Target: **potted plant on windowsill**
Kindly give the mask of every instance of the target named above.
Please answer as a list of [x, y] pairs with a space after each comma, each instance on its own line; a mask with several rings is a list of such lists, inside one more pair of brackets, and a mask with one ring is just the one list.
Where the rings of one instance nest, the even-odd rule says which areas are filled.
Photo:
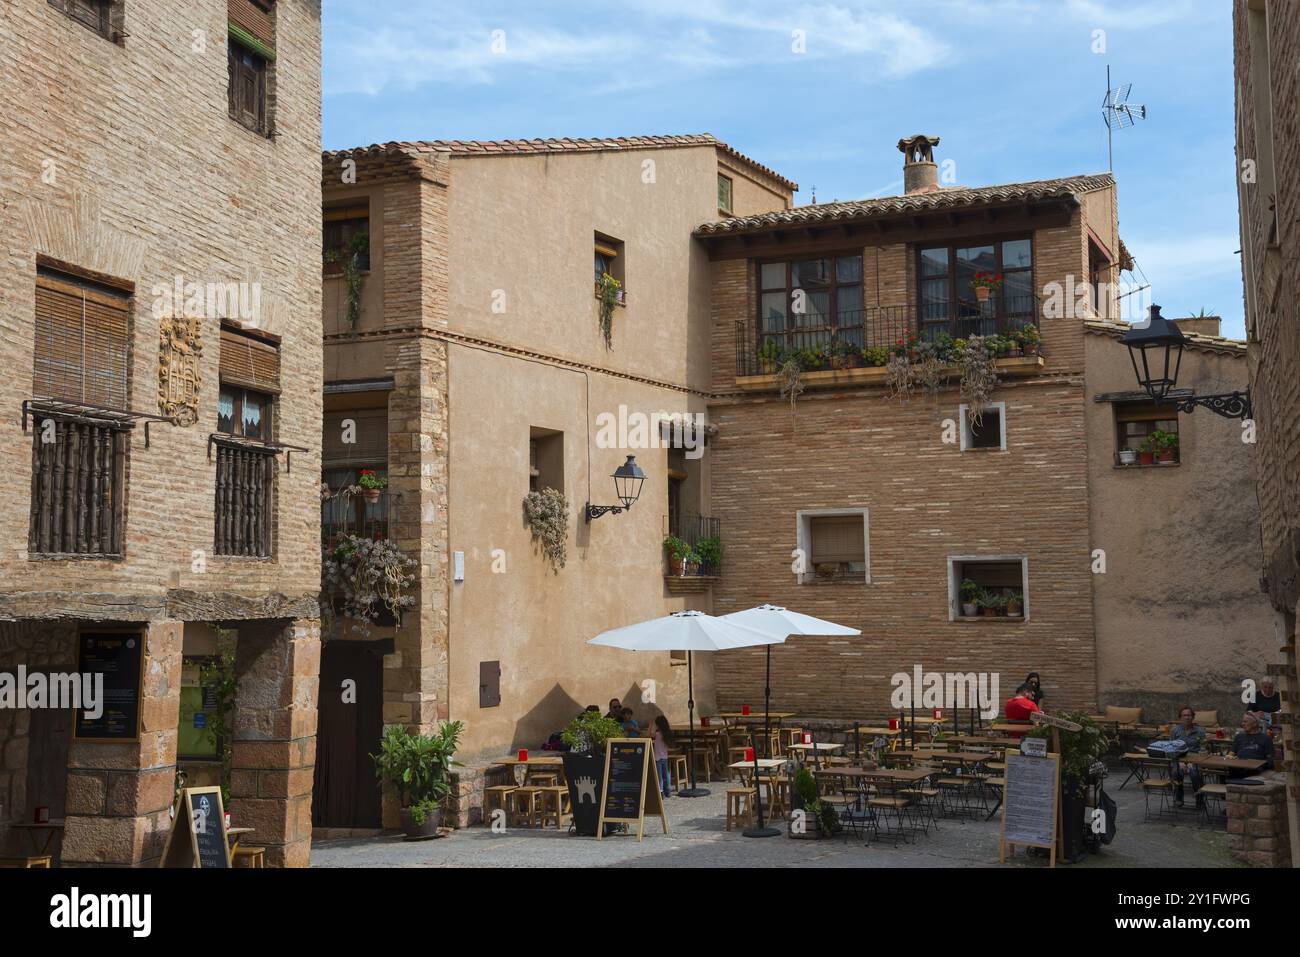
[[1178, 447], [1178, 434], [1158, 429], [1149, 436], [1152, 443], [1156, 462], [1160, 464], [1172, 464], [1176, 462]]
[[1037, 355], [1041, 345], [1041, 335], [1037, 326], [1032, 323], [1026, 323], [1020, 329], [1017, 335], [1022, 355], [1028, 357]]
[[584, 712], [569, 722], [561, 733], [561, 740], [569, 749], [562, 757], [573, 819], [574, 833], [581, 836], [596, 836], [602, 787], [605, 774], [606, 742], [611, 738], [624, 737], [621, 723], [598, 712]]
[[975, 274], [971, 281], [977, 300], [982, 303], [988, 301], [992, 292], [1001, 289], [1003, 282], [1002, 275], [990, 272], [980, 272]]
[[663, 545], [668, 558], [669, 572], [672, 576], [680, 576], [684, 574], [684, 568], [687, 558], [691, 553], [691, 547], [683, 540], [675, 536], [669, 535], [664, 538]]
[[1155, 456], [1155, 451], [1154, 432], [1146, 437], [1139, 447], [1138, 456], [1139, 464], [1143, 466], [1148, 466], [1154, 464]]
[[716, 575], [720, 568], [724, 553], [724, 547], [719, 536], [710, 536], [701, 539], [696, 543], [694, 550], [700, 561], [700, 575]]
[[1138, 455], [1137, 451], [1129, 447], [1125, 447], [1119, 450], [1119, 461], [1121, 466], [1131, 466], [1137, 464]]
[[769, 375], [777, 373], [781, 360], [781, 350], [775, 339], [767, 339], [757, 352], [757, 357], [760, 374]]
[[998, 594], [986, 589], [982, 589], [977, 599], [977, 604], [983, 617], [989, 618], [998, 617], [1000, 610], [1005, 607], [1004, 599]]
[[1023, 605], [1023, 600], [1021, 595], [1013, 593], [1006, 595], [1005, 612], [1008, 617], [1022, 617]]
[[378, 502], [381, 494], [387, 486], [387, 479], [372, 470], [364, 469], [359, 472], [358, 484], [362, 489], [367, 502], [373, 504]]
[[980, 586], [972, 580], [967, 578], [960, 583], [961, 610], [963, 617], [977, 617], [979, 613], [978, 601], [981, 591]]
[[399, 802], [402, 827], [408, 841], [435, 837], [443, 817], [443, 801], [450, 790], [450, 768], [460, 765], [453, 759], [465, 726], [461, 721], [444, 722], [432, 736], [412, 734], [399, 725], [388, 726], [380, 743], [380, 753], [371, 755], [379, 780], [396, 792]]

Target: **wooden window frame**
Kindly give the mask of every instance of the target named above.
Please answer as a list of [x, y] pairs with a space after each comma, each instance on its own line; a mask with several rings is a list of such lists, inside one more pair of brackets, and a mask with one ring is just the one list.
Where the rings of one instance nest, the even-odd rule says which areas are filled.
[[[268, 111], [268, 80], [270, 61], [253, 49], [232, 36], [228, 36], [228, 111], [231, 118], [240, 125], [261, 136], [269, 136]], [[245, 71], [251, 71], [254, 79], [254, 95], [256, 102], [251, 112], [244, 110], [240, 102], [238, 87]], [[252, 66], [244, 64], [241, 59], [246, 56], [255, 61]]]
[[[948, 616], [950, 622], [990, 621], [1014, 624], [1027, 622], [1031, 615], [1029, 557], [1024, 553], [1012, 555], [951, 555], [947, 557], [948, 599]], [[1020, 587], [1022, 612], [1020, 617], [999, 616], [991, 617], [977, 616], [973, 618], [961, 615], [960, 582], [967, 576], [963, 574], [964, 566], [976, 564], [1017, 564], [1021, 566], [1021, 582]]]
[[[755, 280], [757, 294], [756, 301], [757, 327], [761, 345], [763, 339], [796, 332], [805, 333], [849, 327], [840, 325], [839, 294], [840, 289], [859, 288], [863, 294], [862, 302], [857, 311], [861, 314], [865, 309], [865, 262], [863, 250], [851, 250], [757, 260]], [[818, 259], [829, 259], [831, 280], [825, 288], [829, 293], [828, 322], [820, 325], [797, 325], [792, 322], [793, 313], [791, 300], [796, 287], [793, 283], [793, 263]], [[765, 326], [763, 300], [764, 294], [785, 293], [785, 321], [782, 331], [768, 330]], [[842, 282], [838, 280], [838, 260], [855, 258], [861, 261], [859, 280]], [[763, 267], [773, 265], [784, 265], [784, 287], [765, 287], [763, 280]], [[823, 289], [812, 290], [820, 293]]]
[[[1173, 429], [1164, 429], [1180, 436], [1179, 446], [1175, 453], [1174, 464], [1181, 464], [1182, 446], [1179, 414], [1176, 406], [1169, 404], [1158, 404], [1151, 401], [1138, 400], [1127, 402], [1112, 402], [1113, 434], [1115, 439], [1114, 456], [1116, 467], [1125, 469], [1142, 468], [1167, 468], [1168, 464], [1153, 463], [1149, 465], [1142, 465], [1140, 460], [1132, 465], [1120, 465], [1119, 460], [1119, 450], [1128, 447], [1139, 453], [1138, 447], [1126, 443], [1125, 424], [1130, 422], [1173, 423]], [[1143, 434], [1149, 435], [1153, 428]]]
[[[111, 42], [116, 42], [117, 38], [113, 26], [114, 6], [115, 0], [73, 0], [48, 0], [48, 5], [62, 12], [65, 16]], [[83, 10], [82, 3], [91, 5], [98, 11], [91, 20], [89, 11]]]
[[[276, 395], [233, 384], [222, 382], [219, 387], [219, 402], [222, 393], [231, 393], [233, 398], [232, 430], [222, 429], [218, 418], [217, 433], [264, 443], [272, 443], [274, 434]], [[242, 431], [244, 405], [250, 395], [256, 396], [263, 400], [263, 417], [259, 435], [250, 435]]]
[[[1033, 231], [1026, 233], [1019, 232], [992, 237], [980, 237], [939, 242], [916, 244], [914, 260], [918, 334], [925, 337], [930, 330], [945, 331], [955, 339], [978, 334], [961, 330], [961, 324], [992, 319], [996, 322], [996, 335], [1004, 335], [1013, 330], [1012, 322], [1022, 326], [1026, 318], [1037, 324], [1037, 308], [1033, 309], [1027, 317], [1023, 314], [1009, 315], [1006, 310], [1005, 293], [1005, 277], [1010, 273], [1029, 275], [1032, 296], [1037, 253]], [[958, 311], [957, 278], [958, 273], [956, 250], [988, 245], [994, 246], [996, 264], [993, 271], [1004, 276], [1004, 287], [990, 296], [996, 304], [994, 315], [988, 317], [972, 318], [961, 318]], [[923, 291], [925, 282], [933, 282], [941, 279], [946, 280], [947, 290], [948, 316], [946, 320], [927, 320], [923, 313], [924, 304]], [[1030, 266], [1006, 268], [1003, 263], [1003, 244], [1027, 239], [1030, 244]], [[947, 271], [942, 275], [925, 276], [923, 272], [923, 252], [932, 249], [947, 249]]]
[[[719, 171], [718, 175], [718, 211], [727, 215], [733, 215], [734, 203], [734, 178]], [[723, 183], [726, 182], [726, 204], [723, 203]]]

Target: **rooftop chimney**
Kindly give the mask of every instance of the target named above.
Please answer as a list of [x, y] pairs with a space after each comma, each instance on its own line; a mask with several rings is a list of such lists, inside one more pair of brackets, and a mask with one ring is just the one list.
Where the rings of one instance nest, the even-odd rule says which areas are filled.
[[898, 141], [898, 149], [905, 154], [904, 173], [904, 192], [908, 195], [938, 191], [937, 167], [933, 159], [933, 148], [939, 144], [941, 138], [919, 134]]

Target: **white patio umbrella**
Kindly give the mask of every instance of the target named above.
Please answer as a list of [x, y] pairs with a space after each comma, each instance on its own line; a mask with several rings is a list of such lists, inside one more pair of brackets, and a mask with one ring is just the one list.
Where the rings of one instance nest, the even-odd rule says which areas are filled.
[[[771, 604], [764, 604], [753, 608], [721, 616], [721, 619], [777, 637], [775, 643], [783, 643], [788, 636], [795, 635], [839, 636], [860, 635], [860, 630], [837, 624]], [[771, 642], [766, 648], [766, 659], [764, 741], [768, 742], [770, 733], [770, 654]]]
[[[589, 640], [587, 644], [638, 651], [686, 651], [688, 655], [688, 691], [689, 739], [694, 750], [693, 653], [699, 651], [717, 651], [775, 643], [785, 639], [741, 623], [727, 621], [692, 609], [604, 632]], [[695, 787], [694, 764], [692, 759], [688, 764], [690, 788], [679, 791], [679, 796], [691, 797], [708, 795], [709, 790]]]

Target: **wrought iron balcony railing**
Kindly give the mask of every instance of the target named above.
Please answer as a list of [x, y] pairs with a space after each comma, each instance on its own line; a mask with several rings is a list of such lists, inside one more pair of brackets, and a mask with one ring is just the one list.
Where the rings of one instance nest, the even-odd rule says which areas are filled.
[[[1020, 350], [1025, 328], [1038, 329], [1040, 310], [1037, 296], [1014, 297], [993, 295], [985, 302], [961, 300], [956, 318], [950, 316], [947, 303], [942, 304], [942, 314], [935, 307], [879, 306], [830, 315], [809, 313], [782, 317], [749, 318], [735, 322], [736, 374], [742, 376], [772, 374], [789, 358], [797, 358], [805, 371], [847, 367], [885, 365], [891, 352], [905, 351], [924, 338], [947, 352], [955, 341], [976, 335], [1006, 337], [1005, 350]], [[1034, 354], [1041, 354], [1041, 343], [1035, 340]]]

